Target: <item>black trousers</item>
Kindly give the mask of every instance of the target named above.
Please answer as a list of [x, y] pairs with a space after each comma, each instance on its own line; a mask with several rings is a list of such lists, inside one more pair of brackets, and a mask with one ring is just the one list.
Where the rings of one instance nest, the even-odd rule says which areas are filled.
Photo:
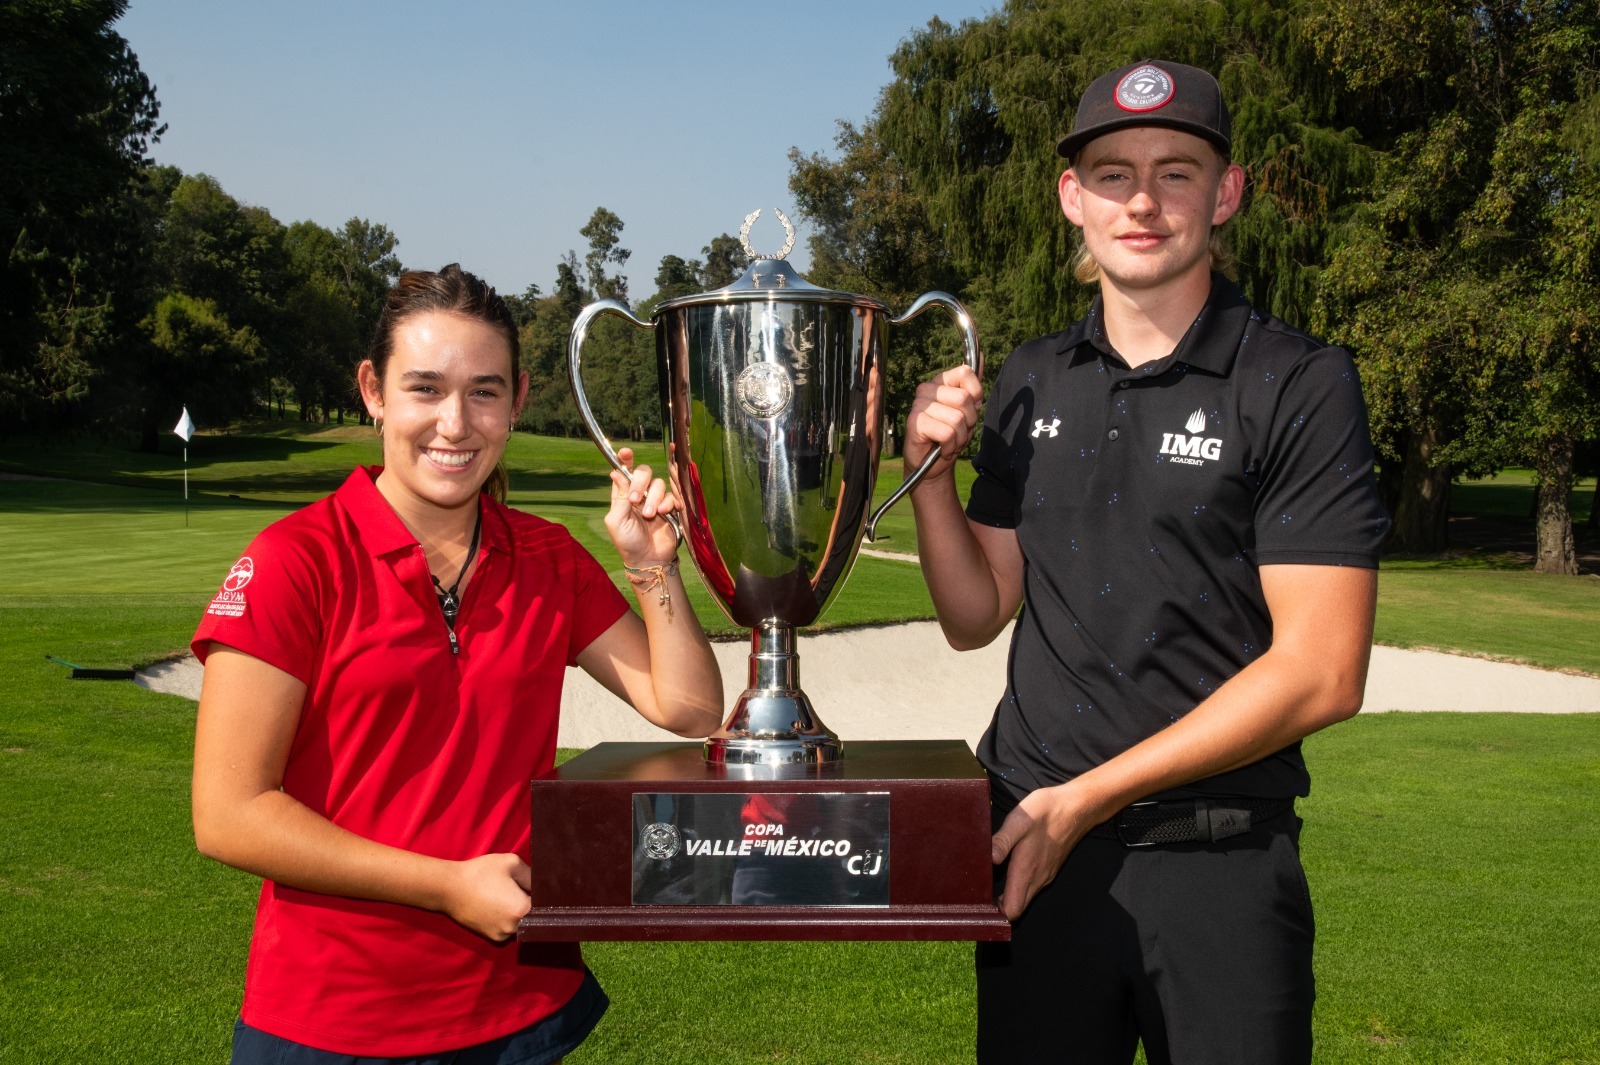
[[1086, 836], [1069, 856], [1058, 875], [1014, 925], [1011, 942], [977, 944], [978, 1060], [989, 1064], [1129, 1065], [1142, 1038], [1149, 1065], [1302, 1065], [1311, 1061], [1313, 914], [1298, 850], [1299, 818], [1288, 812], [1226, 841], [1131, 848], [1111, 840]]

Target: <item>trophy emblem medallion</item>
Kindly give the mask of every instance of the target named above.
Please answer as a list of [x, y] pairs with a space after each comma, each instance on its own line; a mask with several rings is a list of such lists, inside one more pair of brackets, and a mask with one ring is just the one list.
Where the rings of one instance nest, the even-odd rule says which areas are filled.
[[775, 363], [757, 362], [746, 367], [737, 378], [735, 392], [741, 407], [753, 417], [764, 419], [776, 417], [788, 406], [793, 394], [793, 386], [788, 372]]

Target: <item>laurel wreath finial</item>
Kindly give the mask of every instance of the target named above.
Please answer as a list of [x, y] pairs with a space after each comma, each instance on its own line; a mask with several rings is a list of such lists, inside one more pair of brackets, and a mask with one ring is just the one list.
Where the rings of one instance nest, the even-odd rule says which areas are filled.
[[774, 208], [775, 215], [785, 230], [786, 239], [780, 251], [774, 255], [755, 253], [750, 244], [748, 238], [751, 227], [761, 214], [761, 209], [757, 208], [746, 217], [740, 229], [739, 240], [744, 251], [751, 260], [766, 259], [784, 259], [793, 248], [795, 240], [795, 231], [790, 221], [780, 209]]

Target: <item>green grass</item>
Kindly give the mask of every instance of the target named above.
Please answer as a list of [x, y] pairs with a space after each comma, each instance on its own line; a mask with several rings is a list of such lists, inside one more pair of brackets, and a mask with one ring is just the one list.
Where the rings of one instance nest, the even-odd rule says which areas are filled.
[[[1525, 520], [1530, 518], [1535, 495], [1535, 478], [1531, 470], [1509, 469], [1490, 477], [1459, 481], [1452, 486], [1451, 513]], [[1569, 499], [1573, 520], [1579, 523], [1587, 521], [1594, 498], [1595, 478], [1580, 478], [1574, 486]]]
[[[1359, 718], [1309, 739], [1306, 752], [1316, 780], [1315, 794], [1300, 807], [1307, 824], [1301, 843], [1318, 910], [1316, 1057], [1318, 1063], [1569, 1063], [1600, 1062], [1600, 928], [1593, 918], [1593, 882], [1600, 869], [1600, 718], [1585, 716], [1384, 714]], [[611, 1015], [573, 1062], [837, 1061], [839, 1046], [851, 1047], [850, 1061], [951, 1062], [971, 1060], [973, 1015], [970, 950], [964, 945], [834, 945], [594, 944], [585, 952], [615, 998]], [[797, 1003], [752, 1024], [729, 1001]], [[694, 1020], [660, 1025], [663, 1015]]]
[[1447, 560], [1385, 560], [1380, 573], [1380, 593], [1375, 632], [1377, 642], [1399, 647], [1448, 650], [1526, 663], [1544, 668], [1574, 670], [1600, 676], [1600, 578], [1589, 576], [1575, 578], [1497, 567], [1492, 561], [1470, 558]]
[[1391, 713], [1361, 717], [1308, 739], [1306, 749], [1315, 782], [1312, 798], [1301, 806], [1308, 823], [1302, 845], [1318, 909], [1318, 1062], [1600, 1062], [1600, 936], [1594, 893], [1600, 862], [1600, 715], [1472, 715]]
[[[68, 479], [0, 482], [0, 572], [7, 574], [7, 591], [29, 594], [214, 591], [252, 536], [267, 524], [337, 488], [354, 465], [380, 461], [372, 430], [349, 426], [309, 431], [295, 423], [264, 423], [236, 436], [199, 436], [190, 449], [189, 500], [182, 496], [182, 464], [173, 439], [163, 439], [163, 454], [153, 457], [101, 444], [9, 448], [0, 470]], [[519, 433], [508, 448], [512, 504], [565, 526], [627, 587], [604, 528], [607, 463], [588, 439], [533, 438]], [[901, 561], [861, 557], [846, 587], [813, 630], [932, 617], [932, 606], [916, 566]], [[736, 638], [745, 631], [730, 624], [697, 579], [689, 579], [689, 592], [698, 617], [715, 634]], [[908, 504], [902, 502], [881, 525], [894, 539], [879, 546], [913, 553], [916, 541]], [[660, 461], [659, 444], [640, 445], [640, 461]], [[897, 472], [898, 464], [885, 463], [883, 480]], [[886, 498], [894, 485], [883, 484], [878, 498]]]
[[[1316, 779], [1315, 795], [1300, 808], [1307, 821], [1302, 848], [1318, 909], [1316, 1061], [1320, 1063], [1572, 1063], [1600, 1061], [1600, 945], [1592, 899], [1600, 834], [1600, 720], [1593, 716], [1386, 714], [1357, 719], [1308, 740], [1306, 753]], [[955, 1062], [972, 1060], [971, 948], [948, 944], [593, 944], [585, 953], [615, 999], [611, 1014], [572, 1062]]]
[[[1318, 1063], [1600, 1063], [1600, 951], [1592, 904], [1600, 833], [1600, 718], [1585, 716], [1386, 714], [1355, 719], [1307, 741], [1316, 783], [1302, 845], [1318, 906]], [[8, 673], [0, 683], [0, 810], [0, 1062], [186, 1062], [222, 1060], [238, 1002], [257, 881], [197, 856], [188, 830], [187, 795], [193, 704], [119, 683], [71, 681], [42, 655], [66, 643], [97, 659], [139, 658], [183, 636], [200, 601], [182, 596], [32, 597], [0, 596]], [[586, 954], [615, 1001], [610, 1015], [572, 1062], [957, 1062], [971, 1060], [973, 1012], [970, 948], [957, 944], [702, 944], [591, 944]]]
[[[232, 437], [200, 436], [191, 451], [191, 498], [185, 515], [179, 457], [171, 448], [155, 458], [99, 445], [11, 448], [0, 469], [81, 478], [73, 481], [15, 481], [0, 483], [0, 568], [12, 593], [93, 595], [109, 589], [150, 594], [213, 591], [255, 531], [338, 486], [353, 465], [378, 460], [376, 439], [357, 426], [307, 431], [297, 424], [264, 423]], [[1439, 560], [1386, 560], [1381, 572], [1377, 640], [1395, 646], [1451, 650], [1600, 675], [1600, 590], [1600, 580], [1539, 575], [1494, 555], [1465, 555]], [[513, 504], [564, 524], [625, 584], [603, 528], [606, 463], [588, 440], [519, 436], [509, 449]], [[932, 617], [932, 606], [917, 567], [904, 562], [864, 556], [816, 629]], [[1457, 504], [1476, 498], [1487, 508], [1526, 508], [1529, 479], [1514, 472], [1458, 491]], [[915, 552], [915, 528], [904, 500], [881, 521], [879, 549], [902, 553]], [[707, 628], [723, 637], [741, 638], [695, 578], [689, 579], [691, 602]], [[877, 498], [883, 501], [900, 481], [899, 462], [887, 461], [882, 468]], [[660, 460], [658, 444], [641, 445], [641, 460]], [[962, 492], [971, 481], [971, 468], [957, 466]], [[1522, 494], [1497, 504], [1494, 492]]]
[[248, 940], [256, 883], [197, 854], [188, 825], [188, 765], [194, 718], [193, 703], [144, 691], [126, 682], [69, 681], [67, 669], [43, 658], [72, 647], [90, 663], [150, 659], [185, 638], [204, 597], [101, 594], [96, 596], [0, 596], [4, 674], [0, 681], [0, 950], [0, 1062], [222, 1061]]
[[[269, 425], [232, 438], [200, 437], [191, 453], [192, 504], [186, 529], [176, 452], [151, 458], [94, 446], [10, 450], [0, 468], [78, 478], [77, 482], [0, 483], [0, 662], [0, 1063], [222, 1061], [238, 1004], [257, 881], [197, 855], [186, 814], [194, 705], [118, 682], [71, 681], [47, 653], [92, 666], [143, 665], [185, 645], [205, 601], [251, 534], [274, 518], [332, 489], [353, 464], [377, 457], [371, 437], [353, 428], [312, 433]], [[1302, 844], [1319, 909], [1317, 1062], [1600, 1063], [1600, 952], [1592, 898], [1600, 866], [1600, 716], [1393, 714], [1358, 718], [1306, 741], [1316, 784]], [[615, 1001], [609, 1017], [573, 1062], [958, 1062], [972, 1059], [971, 951], [957, 944], [593, 944], [587, 954]], [[1600, 673], [1591, 632], [1600, 631], [1600, 581], [1536, 577], [1489, 558], [1387, 565], [1381, 579], [1380, 637], [1390, 642], [1460, 648]], [[514, 502], [561, 521], [614, 568], [598, 524], [605, 469], [589, 442], [517, 438], [512, 452]], [[868, 558], [861, 561], [829, 622], [927, 614], [926, 595], [915, 565]], [[891, 550], [915, 549], [908, 507], [885, 519]], [[701, 595], [702, 617], [718, 618]]]
[[[1458, 551], [1440, 558], [1384, 558], [1381, 569], [1375, 638], [1378, 643], [1407, 648], [1430, 648], [1600, 675], [1600, 578], [1592, 575], [1577, 578], [1535, 573], [1523, 561], [1489, 551]], [[1490, 478], [1456, 483], [1450, 501], [1453, 514], [1527, 522], [1529, 548], [1534, 543], [1529, 509], [1534, 497], [1534, 479], [1531, 471], [1511, 469]], [[1593, 478], [1581, 482], [1570, 497], [1575, 522], [1586, 521], [1594, 492]]]

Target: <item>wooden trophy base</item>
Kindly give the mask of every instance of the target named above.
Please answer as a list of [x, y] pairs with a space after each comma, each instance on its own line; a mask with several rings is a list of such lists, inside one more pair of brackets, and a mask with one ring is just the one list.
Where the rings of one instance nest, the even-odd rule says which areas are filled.
[[952, 740], [848, 742], [843, 759], [827, 763], [770, 768], [707, 764], [699, 743], [602, 743], [532, 783], [532, 908], [519, 927], [521, 941], [622, 940], [1007, 940], [1011, 930], [993, 898], [988, 781], [964, 743]]

